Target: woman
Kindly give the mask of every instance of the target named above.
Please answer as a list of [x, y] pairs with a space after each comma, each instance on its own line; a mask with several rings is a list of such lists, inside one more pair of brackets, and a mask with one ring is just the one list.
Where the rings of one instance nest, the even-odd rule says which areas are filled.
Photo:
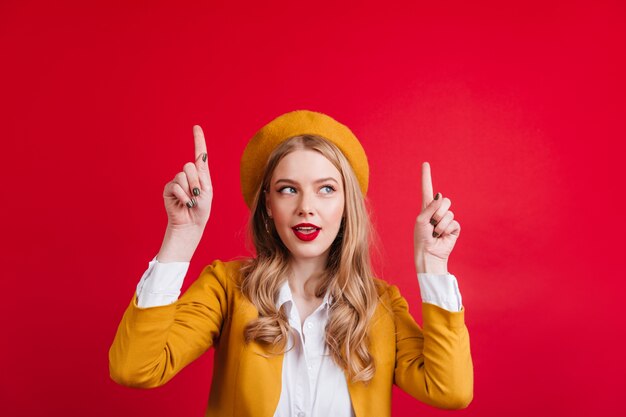
[[301, 416], [390, 416], [392, 383], [421, 401], [440, 408], [465, 408], [473, 397], [473, 368], [464, 313], [455, 277], [447, 272], [447, 260], [461, 229], [453, 217], [450, 200], [433, 194], [429, 163], [422, 165], [423, 204], [414, 229], [415, 261], [422, 297], [424, 328], [417, 325], [397, 287], [372, 276], [368, 246], [370, 225], [364, 202], [369, 174], [366, 156], [356, 136], [345, 126], [323, 113], [301, 110], [283, 114], [259, 130], [246, 147], [241, 162], [242, 192], [251, 212], [249, 228], [257, 255], [249, 259], [212, 262], [178, 300], [184, 275], [209, 218], [212, 190], [204, 137], [199, 126], [194, 126], [196, 161], [188, 164], [163, 190], [169, 223], [161, 250], [150, 263], [122, 319], [109, 353], [111, 378], [126, 386], [148, 388], [162, 385], [213, 345], [216, 349], [212, 384], [206, 416]]

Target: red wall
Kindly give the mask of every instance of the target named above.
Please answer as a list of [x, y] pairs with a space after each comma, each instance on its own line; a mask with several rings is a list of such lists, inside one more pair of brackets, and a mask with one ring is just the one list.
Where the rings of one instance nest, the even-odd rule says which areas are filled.
[[[400, 286], [417, 320], [421, 322], [418, 286], [412, 259], [412, 226], [420, 207], [420, 167], [423, 160], [431, 163], [434, 187], [452, 200], [452, 209], [463, 230], [448, 264], [462, 290], [475, 367], [475, 401], [458, 415], [491, 416], [618, 416], [626, 383], [624, 343], [624, 141], [626, 134], [626, 8], [623, 2], [371, 2], [216, 2], [67, 2], [17, 1], [0, 3], [0, 134], [2, 138], [2, 319], [0, 414], [7, 416], [202, 416], [210, 387], [212, 352], [195, 362], [164, 387], [145, 391], [118, 386], [108, 377], [108, 351], [120, 319], [149, 260], [158, 252], [166, 224], [162, 188], [193, 156], [192, 124], [201, 124], [206, 134], [215, 195], [210, 222], [189, 270], [185, 289], [208, 262], [245, 254], [242, 231], [248, 213], [239, 192], [238, 162], [247, 140], [267, 121], [286, 111], [303, 108], [326, 112], [353, 129], [369, 155], [371, 170], [369, 198], [382, 245], [376, 262], [379, 276]], [[397, 389], [392, 414], [399, 417], [451, 415], [422, 404]]]

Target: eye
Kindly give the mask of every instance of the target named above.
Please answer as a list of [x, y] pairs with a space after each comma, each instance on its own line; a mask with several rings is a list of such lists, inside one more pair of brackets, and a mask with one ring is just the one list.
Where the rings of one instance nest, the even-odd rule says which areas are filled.
[[[320, 190], [328, 190], [325, 192], [322, 193], [324, 194], [330, 194], [337, 190], [331, 185], [325, 185], [320, 188]], [[286, 186], [279, 189], [278, 190], [279, 193], [286, 194], [292, 194], [291, 192], [285, 193], [284, 190], [293, 190], [294, 193], [296, 191], [295, 187], [290, 186]]]

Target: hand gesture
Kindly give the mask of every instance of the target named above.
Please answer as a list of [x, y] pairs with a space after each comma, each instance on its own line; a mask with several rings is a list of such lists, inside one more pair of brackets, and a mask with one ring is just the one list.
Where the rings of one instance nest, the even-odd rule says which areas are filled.
[[203, 230], [209, 218], [213, 194], [212, 184], [209, 170], [206, 144], [203, 132], [200, 126], [194, 124], [193, 131], [195, 146], [195, 162], [187, 162], [183, 167], [183, 171], [176, 174], [173, 180], [166, 184], [163, 193], [164, 203], [168, 218], [168, 229], [179, 230], [199, 229]]
[[443, 198], [440, 192], [434, 199], [430, 167], [429, 162], [423, 162], [422, 167], [422, 209], [417, 218], [414, 230], [414, 252], [416, 265], [419, 272], [431, 272], [423, 270], [427, 264], [443, 266], [446, 273], [448, 258], [460, 234], [460, 224], [454, 220], [453, 212], [449, 210], [452, 202], [447, 198]]

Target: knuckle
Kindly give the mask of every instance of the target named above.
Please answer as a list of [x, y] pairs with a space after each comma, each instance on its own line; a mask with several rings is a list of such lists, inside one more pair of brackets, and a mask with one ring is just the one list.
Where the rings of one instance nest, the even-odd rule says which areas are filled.
[[171, 190], [173, 194], [177, 195], [180, 193], [181, 187], [178, 183], [174, 182], [173, 182], [171, 186]]
[[188, 162], [184, 164], [183, 169], [184, 170], [191, 170], [195, 168], [195, 164], [192, 162]]

